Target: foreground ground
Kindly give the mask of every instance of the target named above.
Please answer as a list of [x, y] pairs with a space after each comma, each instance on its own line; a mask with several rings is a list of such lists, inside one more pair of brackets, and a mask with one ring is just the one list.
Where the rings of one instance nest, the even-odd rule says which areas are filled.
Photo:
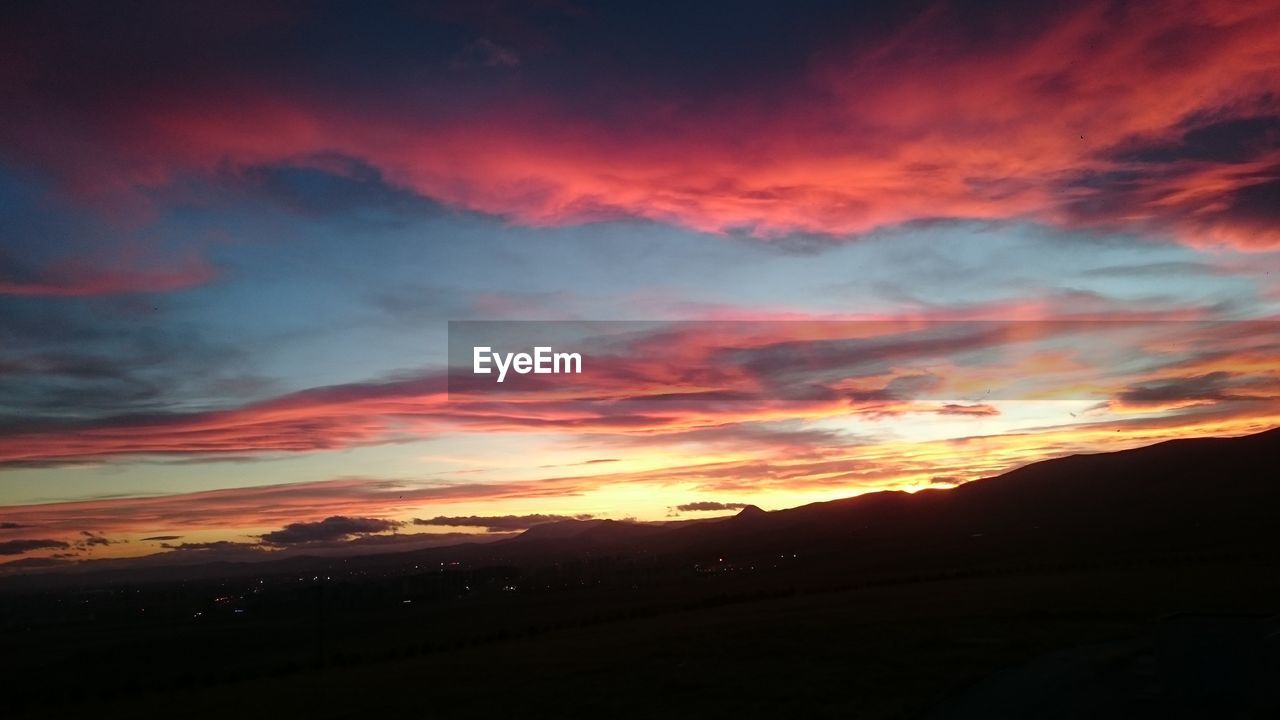
[[379, 641], [382, 652], [243, 680], [228, 675], [173, 689], [31, 706], [30, 716], [152, 717], [176, 713], [186, 717], [281, 717], [344, 718], [391, 712], [419, 717], [488, 718], [503, 716], [734, 717], [784, 714], [802, 717], [1132, 717], [1138, 713], [1177, 717], [1267, 717], [1280, 708], [1275, 693], [1257, 678], [1278, 676], [1275, 626], [1268, 618], [1280, 609], [1280, 575], [1274, 565], [1254, 560], [1001, 574], [908, 582], [846, 590], [723, 596], [680, 607], [628, 608], [624, 616], [562, 629], [533, 623], [522, 631], [458, 642], [445, 649], [421, 641], [423, 625], [409, 620]]

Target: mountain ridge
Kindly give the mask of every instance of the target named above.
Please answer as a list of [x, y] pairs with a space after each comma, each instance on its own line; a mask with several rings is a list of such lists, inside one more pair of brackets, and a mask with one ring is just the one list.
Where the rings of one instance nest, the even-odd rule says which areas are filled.
[[[1183, 552], [1199, 547], [1242, 547], [1276, 539], [1273, 519], [1280, 506], [1280, 483], [1272, 481], [1274, 458], [1280, 457], [1280, 428], [1245, 436], [1176, 439], [1120, 451], [1071, 455], [1039, 461], [950, 489], [925, 489], [917, 492], [881, 491], [772, 511], [749, 506], [730, 516], [669, 524], [608, 520], [568, 520], [534, 526], [517, 536], [495, 541], [337, 558], [302, 554], [254, 562], [214, 561], [179, 566], [166, 563], [162, 573], [262, 573], [297, 568], [390, 567], [413, 562], [461, 562], [473, 565], [534, 565], [583, 557], [628, 556], [688, 561], [709, 557], [754, 557], [782, 553], [830, 556], [871, 566], [897, 563], [970, 564], [1006, 557], [1075, 557], [1095, 553]], [[110, 568], [78, 567], [67, 573], [7, 576], [1, 582], [31, 577], [110, 575], [143, 579], [160, 567]]]

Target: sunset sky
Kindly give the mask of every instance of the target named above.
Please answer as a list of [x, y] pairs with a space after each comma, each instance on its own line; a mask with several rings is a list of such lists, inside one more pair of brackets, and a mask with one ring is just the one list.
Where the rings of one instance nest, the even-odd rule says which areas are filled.
[[[952, 486], [1050, 456], [1144, 445], [1171, 437], [1243, 434], [1280, 426], [1280, 2], [1050, 3], [1032, 13], [1021, 3], [598, 3], [494, 1], [473, 3], [30, 3], [5, 8], [0, 26], [0, 559], [22, 567], [168, 552], [195, 559], [407, 548], [511, 532], [560, 516], [653, 520], [710, 517], [750, 503], [769, 510], [878, 490]], [[586, 373], [500, 393], [446, 383], [448, 322], [526, 320], [529, 333], [570, 328], [587, 352]]]

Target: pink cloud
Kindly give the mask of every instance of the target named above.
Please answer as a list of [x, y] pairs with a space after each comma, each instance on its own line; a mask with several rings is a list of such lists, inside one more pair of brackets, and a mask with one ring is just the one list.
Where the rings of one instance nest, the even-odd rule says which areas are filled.
[[473, 102], [454, 113], [433, 113], [391, 103], [363, 107], [344, 100], [341, 89], [306, 93], [262, 81], [138, 89], [133, 103], [99, 109], [105, 120], [89, 140], [94, 152], [67, 155], [70, 120], [9, 124], [8, 133], [25, 140], [23, 154], [89, 195], [162, 185], [181, 173], [286, 162], [337, 152], [371, 163], [392, 183], [445, 203], [534, 225], [555, 225], [621, 217], [640, 217], [711, 232], [743, 230], [765, 238], [796, 232], [857, 234], [883, 226], [930, 219], [1031, 220], [1067, 227], [1137, 230], [1197, 244], [1228, 244], [1248, 249], [1277, 247], [1276, 219], [1264, 203], [1280, 181], [1280, 152], [1271, 142], [1258, 145], [1244, 158], [1178, 152], [1193, 132], [1236, 120], [1275, 115], [1280, 81], [1280, 9], [1273, 3], [1184, 2], [1167, 7], [1086, 2], [1054, 14], [1052, 21], [975, 41], [958, 35], [956, 13], [939, 7], [877, 44], [813, 49], [806, 72], [754, 94], [738, 93], [689, 109], [637, 92], [618, 111], [595, 116], [535, 91], [503, 95], [500, 103]]

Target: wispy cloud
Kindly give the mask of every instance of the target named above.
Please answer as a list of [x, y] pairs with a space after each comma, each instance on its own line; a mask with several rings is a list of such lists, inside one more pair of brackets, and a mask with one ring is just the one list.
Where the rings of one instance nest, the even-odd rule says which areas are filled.
[[17, 555], [36, 550], [53, 549], [65, 549], [69, 547], [69, 543], [50, 539], [17, 539], [13, 540], [0, 541], [0, 555]]
[[680, 512], [706, 512], [732, 510], [737, 510], [745, 508], [750, 505], [746, 503], [726, 503], [714, 501], [701, 501], [677, 505], [675, 509]]
[[413, 524], [423, 526], [479, 527], [491, 532], [501, 532], [526, 529], [541, 524], [573, 520], [587, 520], [593, 518], [591, 514], [565, 515], [531, 514], [529, 515], [480, 516], [438, 516], [431, 518], [413, 518]]

